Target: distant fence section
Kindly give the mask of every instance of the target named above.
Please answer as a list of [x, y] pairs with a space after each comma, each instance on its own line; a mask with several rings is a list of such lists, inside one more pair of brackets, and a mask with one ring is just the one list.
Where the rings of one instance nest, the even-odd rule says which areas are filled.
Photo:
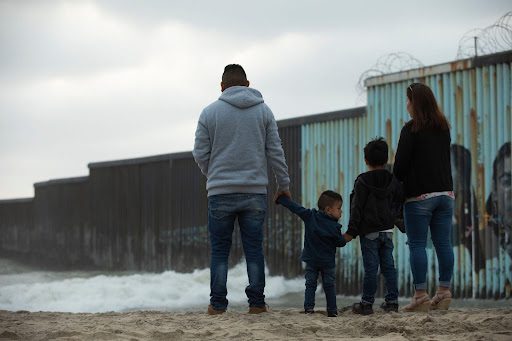
[[[51, 267], [79, 269], [98, 268], [108, 270], [131, 270], [160, 271], [168, 269], [185, 272], [195, 269], [209, 267], [209, 248], [207, 226], [207, 204], [206, 181], [193, 159], [191, 152], [185, 152], [133, 159], [89, 164], [90, 176], [53, 180], [34, 184], [35, 197], [27, 199], [0, 200], [0, 254]], [[302, 228], [297, 219], [272, 203], [272, 195], [276, 190], [273, 172], [269, 171], [272, 183], [269, 187], [269, 213], [267, 217], [265, 251], [271, 273], [294, 277], [301, 271], [300, 253], [302, 242]], [[286, 157], [290, 162], [289, 171], [292, 179], [291, 188], [300, 199], [300, 127], [280, 128]], [[230, 261], [232, 265], [240, 261], [243, 255], [239, 232], [235, 230]]]
[[[512, 51], [406, 71], [367, 79], [368, 106], [279, 121], [278, 125], [292, 181], [291, 188], [294, 199], [307, 207], [315, 207], [318, 196], [323, 190], [330, 189], [340, 192], [345, 200], [342, 222], [346, 228], [349, 216], [349, 197], [356, 176], [365, 170], [363, 147], [374, 136], [383, 136], [390, 145], [390, 168], [393, 162], [401, 127], [408, 119], [405, 107], [405, 91], [410, 82], [424, 82], [432, 88], [452, 127], [452, 172], [456, 195], [456, 208], [453, 220], [453, 239], [455, 258], [453, 289], [456, 297], [510, 298], [512, 277], [512, 229], [511, 140], [512, 136], [511, 99], [512, 79], [511, 75]], [[209, 248], [207, 226], [207, 196], [204, 179], [189, 152], [90, 164], [88, 176], [35, 183], [35, 198], [7, 200], [0, 200], [0, 254], [51, 266], [76, 269], [99, 268], [107, 270], [188, 271], [209, 266]], [[292, 277], [302, 275], [301, 253], [303, 233], [302, 221], [271, 201], [276, 185], [270, 170], [269, 203], [264, 246], [267, 265], [271, 274]], [[358, 238], [339, 251], [337, 261], [338, 293], [358, 295], [362, 288], [363, 269]], [[395, 246], [395, 261], [398, 270], [401, 295], [411, 295], [412, 283], [405, 235], [398, 232], [394, 234]], [[434, 291], [438, 271], [435, 252], [429, 244], [429, 288]], [[243, 255], [239, 234], [235, 231], [230, 261], [232, 265], [240, 261]], [[382, 281], [378, 292], [383, 293]]]

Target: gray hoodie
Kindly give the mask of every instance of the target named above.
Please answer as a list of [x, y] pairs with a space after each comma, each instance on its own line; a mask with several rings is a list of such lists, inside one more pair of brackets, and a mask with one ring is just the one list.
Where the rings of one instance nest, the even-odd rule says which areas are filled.
[[268, 182], [267, 162], [275, 174], [279, 190], [288, 190], [290, 179], [277, 127], [272, 111], [264, 102], [261, 93], [254, 89], [242, 86], [233, 86], [224, 90], [219, 99], [208, 106], [201, 113], [196, 131], [193, 155], [202, 172], [207, 178], [207, 186], [208, 196], [233, 193], [245, 193], [266, 194]]

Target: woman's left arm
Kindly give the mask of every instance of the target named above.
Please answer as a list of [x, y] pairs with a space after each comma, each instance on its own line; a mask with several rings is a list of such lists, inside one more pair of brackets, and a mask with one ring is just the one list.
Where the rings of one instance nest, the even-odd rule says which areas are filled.
[[405, 125], [402, 129], [399, 140], [393, 168], [393, 174], [401, 181], [403, 182], [409, 171], [410, 166], [413, 152], [413, 137], [410, 130], [410, 125]]

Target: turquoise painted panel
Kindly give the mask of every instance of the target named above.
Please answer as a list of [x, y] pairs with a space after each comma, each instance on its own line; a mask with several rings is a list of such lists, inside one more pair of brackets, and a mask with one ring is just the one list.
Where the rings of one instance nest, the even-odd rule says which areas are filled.
[[[512, 95], [511, 63], [493, 65], [453, 71], [368, 87], [367, 97], [367, 116], [342, 119], [327, 122], [302, 125], [302, 197], [304, 205], [315, 208], [318, 196], [323, 190], [330, 189], [340, 192], [344, 199], [342, 223], [345, 232], [349, 216], [349, 197], [355, 178], [362, 172], [366, 171], [362, 149], [368, 141], [377, 136], [384, 136], [390, 147], [390, 168], [393, 162], [402, 126], [409, 118], [406, 108], [406, 89], [411, 82], [423, 82], [431, 87], [441, 108], [451, 124], [452, 148], [452, 173], [456, 195], [456, 208], [454, 213], [452, 238], [455, 261], [453, 289], [457, 297], [510, 297], [512, 278], [512, 241], [511, 237], [512, 201], [510, 178], [511, 161], [510, 144], [512, 137], [512, 119], [511, 115]], [[355, 240], [339, 252], [339, 292], [347, 294], [358, 294], [361, 290], [363, 271], [359, 242]], [[412, 278], [409, 266], [409, 251], [406, 243], [407, 237], [396, 230], [394, 235], [395, 247], [395, 257], [399, 278], [399, 287], [402, 295], [410, 295], [412, 291]], [[433, 246], [430, 242], [426, 248], [429, 262], [428, 284], [431, 292], [435, 290], [438, 274], [437, 260]]]
[[[380, 122], [371, 126], [374, 130], [368, 132], [369, 136], [384, 136], [390, 145], [390, 159], [394, 157], [401, 127], [408, 118], [405, 106], [405, 90], [411, 82], [423, 82], [431, 87], [441, 108], [451, 123], [452, 147], [452, 170], [456, 195], [456, 208], [453, 221], [453, 244], [455, 259], [453, 286], [458, 297], [509, 297], [512, 279], [512, 255], [511, 224], [512, 219], [510, 173], [511, 163], [510, 145], [512, 128], [511, 107], [511, 65], [505, 63], [470, 69], [448, 72], [415, 79], [405, 79], [399, 82], [368, 87], [368, 120]], [[396, 240], [397, 255], [396, 260], [400, 276], [401, 287], [411, 279], [407, 277], [408, 262], [404, 260], [407, 250], [406, 241], [397, 235]], [[429, 264], [435, 265], [429, 268], [429, 290], [435, 290], [437, 267], [433, 247], [428, 245]]]

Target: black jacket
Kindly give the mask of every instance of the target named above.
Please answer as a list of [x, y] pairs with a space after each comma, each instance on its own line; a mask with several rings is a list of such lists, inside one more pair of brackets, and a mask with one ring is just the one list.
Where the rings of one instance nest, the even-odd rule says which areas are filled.
[[337, 221], [321, 211], [314, 209], [307, 209], [296, 203], [286, 196], [280, 196], [276, 202], [286, 207], [293, 213], [297, 215], [304, 221], [305, 225], [304, 247], [302, 253], [302, 261], [315, 266], [329, 268], [335, 267], [335, 256], [337, 247], [345, 246], [346, 242], [341, 232], [341, 226]]
[[354, 184], [354, 188], [350, 196], [350, 216], [348, 229], [346, 233], [354, 237], [393, 228], [396, 220], [401, 215], [401, 207], [403, 203], [403, 192], [401, 183], [388, 171], [384, 169], [379, 169], [366, 172], [359, 175], [356, 179]]
[[393, 173], [404, 185], [406, 198], [414, 197], [427, 193], [447, 191], [452, 191], [453, 187], [451, 171], [450, 150], [451, 139], [449, 130], [436, 130], [430, 129], [417, 132], [411, 132], [412, 121], [408, 121], [403, 127], [401, 132], [394, 163]]

